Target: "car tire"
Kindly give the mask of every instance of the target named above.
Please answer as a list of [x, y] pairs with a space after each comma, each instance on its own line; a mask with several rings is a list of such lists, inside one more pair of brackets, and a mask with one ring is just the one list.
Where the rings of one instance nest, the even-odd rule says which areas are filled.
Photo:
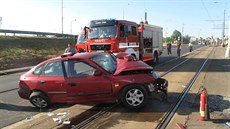
[[43, 109], [44, 108], [48, 108], [50, 106], [50, 102], [48, 98], [49, 97], [47, 97], [41, 92], [33, 92], [30, 96], [29, 101], [30, 99], [31, 104], [38, 108], [42, 108]]
[[123, 89], [121, 96], [121, 101], [125, 107], [130, 108], [128, 109], [132, 109], [134, 110], [143, 108], [146, 105], [147, 101], [147, 93], [146, 89], [142, 86], [138, 85], [130, 85], [132, 86], [128, 86]]

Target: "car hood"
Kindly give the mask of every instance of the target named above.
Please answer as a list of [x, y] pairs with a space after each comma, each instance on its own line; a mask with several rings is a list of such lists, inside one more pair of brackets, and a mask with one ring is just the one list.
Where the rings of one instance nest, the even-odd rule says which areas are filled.
[[115, 75], [117, 75], [121, 73], [121, 72], [128, 71], [144, 70], [153, 70], [153, 68], [142, 61], [140, 60], [126, 60], [117, 58], [117, 68], [114, 74]]

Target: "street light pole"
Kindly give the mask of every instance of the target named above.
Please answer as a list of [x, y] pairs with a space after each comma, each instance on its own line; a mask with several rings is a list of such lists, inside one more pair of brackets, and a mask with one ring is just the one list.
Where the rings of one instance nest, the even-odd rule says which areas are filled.
[[63, 0], [61, 0], [61, 23], [62, 33], [63, 35]]
[[75, 21], [77, 21], [77, 19], [73, 19], [75, 20], [71, 21], [70, 26], [70, 34], [72, 34], [72, 23]]
[[[123, 21], [125, 16], [125, 10], [123, 6]], [[129, 3], [126, 5], [129, 6], [131, 4]]]
[[125, 16], [124, 7], [123, 9], [123, 21], [124, 19], [124, 14]]

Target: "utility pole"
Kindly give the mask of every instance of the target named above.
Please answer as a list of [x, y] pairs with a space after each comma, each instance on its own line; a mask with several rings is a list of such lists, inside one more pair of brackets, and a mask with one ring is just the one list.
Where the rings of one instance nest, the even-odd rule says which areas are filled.
[[224, 10], [224, 15], [223, 22], [222, 35], [222, 46], [226, 45], [224, 43], [225, 31], [225, 8]]
[[[228, 44], [225, 55], [226, 58], [230, 58], [230, 29], [229, 29], [228, 38]], [[229, 28], [230, 28], [230, 21], [229, 23]]]
[[2, 18], [2, 17], [0, 17], [0, 28], [1, 30]]

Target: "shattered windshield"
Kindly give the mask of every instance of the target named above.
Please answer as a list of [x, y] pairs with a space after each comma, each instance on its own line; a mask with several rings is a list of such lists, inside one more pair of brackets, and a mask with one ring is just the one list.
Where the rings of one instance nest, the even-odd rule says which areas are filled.
[[116, 35], [116, 27], [114, 26], [101, 26], [97, 27], [92, 27], [88, 33], [88, 38], [91, 39], [107, 38], [114, 38]]
[[103, 53], [100, 53], [90, 59], [91, 60], [97, 64], [101, 67], [108, 72], [112, 74], [116, 71], [117, 66], [116, 57], [114, 57], [114, 55], [107, 53], [101, 52]]

